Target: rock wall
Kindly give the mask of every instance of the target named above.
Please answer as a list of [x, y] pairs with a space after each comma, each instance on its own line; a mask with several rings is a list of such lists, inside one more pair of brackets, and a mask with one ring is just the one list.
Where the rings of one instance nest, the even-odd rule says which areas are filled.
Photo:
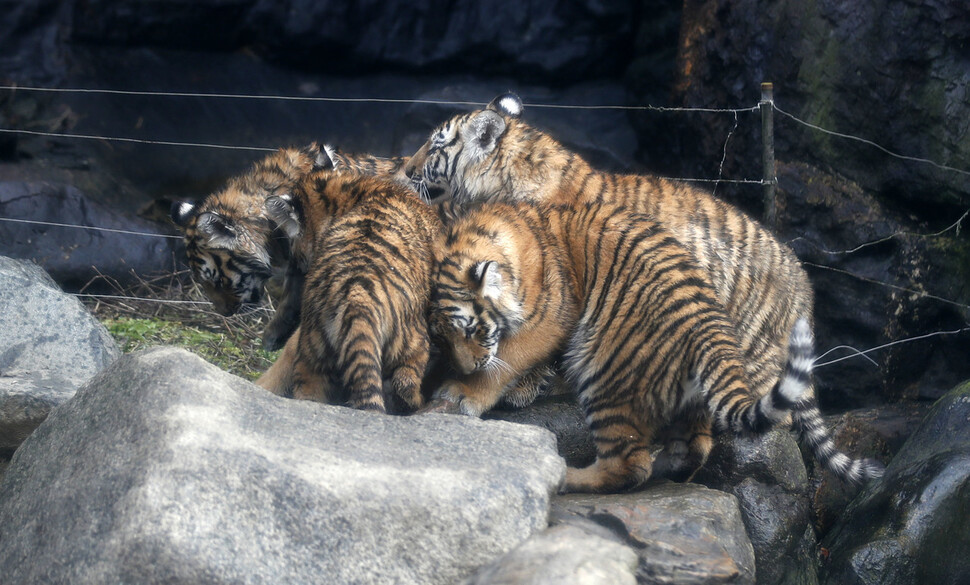
[[[890, 156], [878, 147], [813, 130], [775, 112], [775, 139], [780, 206], [785, 208], [776, 228], [806, 262], [818, 296], [817, 311], [819, 347], [850, 346], [862, 350], [906, 338], [966, 328], [970, 320], [968, 219], [959, 230], [952, 225], [970, 209], [970, 93], [970, 67], [965, 48], [970, 40], [970, 8], [961, 3], [896, 0], [841, 1], [689, 0], [685, 1], [672, 103], [683, 106], [716, 108], [757, 104], [761, 81], [774, 82], [776, 106], [807, 123], [865, 139], [899, 154], [932, 160], [955, 170]], [[970, 333], [942, 336], [873, 353], [876, 365], [857, 359], [819, 371], [825, 404], [832, 406], [862, 405], [875, 401], [939, 396], [970, 373], [966, 368]], [[681, 115], [659, 125], [652, 115], [637, 116], [637, 128], [655, 138], [651, 147], [641, 147], [662, 168], [679, 176], [710, 176], [722, 158], [725, 177], [761, 178], [760, 116], [756, 113], [739, 115], [738, 128], [731, 114]], [[758, 217], [762, 215], [761, 189], [725, 185], [719, 191]], [[915, 237], [950, 228], [939, 237]], [[856, 250], [862, 243], [881, 242]]]

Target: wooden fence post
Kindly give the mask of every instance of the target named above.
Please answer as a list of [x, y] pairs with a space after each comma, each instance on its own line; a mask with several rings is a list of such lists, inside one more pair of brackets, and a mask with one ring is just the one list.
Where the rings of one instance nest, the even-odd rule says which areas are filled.
[[764, 222], [769, 229], [774, 229], [777, 215], [776, 198], [776, 177], [774, 153], [773, 118], [773, 84], [769, 82], [761, 83], [761, 90], [762, 96], [759, 104], [762, 122], [763, 164], [764, 208]]

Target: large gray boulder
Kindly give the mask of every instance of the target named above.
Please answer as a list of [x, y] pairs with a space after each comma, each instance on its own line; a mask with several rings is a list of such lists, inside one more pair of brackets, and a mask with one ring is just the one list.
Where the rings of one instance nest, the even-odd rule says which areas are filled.
[[161, 348], [126, 355], [79, 390], [73, 400], [57, 408], [15, 454], [0, 487], [0, 574], [5, 584], [53, 583], [455, 583], [546, 527], [550, 494], [556, 490], [565, 471], [550, 432], [530, 426], [443, 415], [395, 417], [276, 397], [179, 349]]
[[638, 582], [654, 584], [709, 585], [726, 583], [754, 585], [755, 581], [755, 556], [739, 511], [737, 499], [732, 495], [693, 484], [665, 482], [649, 486], [640, 492], [605, 496], [580, 494], [558, 495], [553, 504], [553, 525], [571, 525], [590, 530], [590, 524], [597, 524], [609, 534], [636, 550], [640, 558], [637, 573]]
[[74, 296], [63, 293], [43, 269], [31, 263], [0, 256], [0, 353], [0, 453], [15, 449], [46, 417], [51, 409], [71, 397], [77, 389], [97, 372], [119, 357], [120, 351], [106, 330]]
[[822, 544], [831, 555], [824, 569], [822, 583], [836, 585], [898, 585], [914, 583], [955, 584], [967, 583], [970, 578], [970, 525], [967, 520], [970, 501], [970, 381], [957, 387], [940, 399], [887, 467], [885, 475], [880, 481], [871, 483], [847, 509]]

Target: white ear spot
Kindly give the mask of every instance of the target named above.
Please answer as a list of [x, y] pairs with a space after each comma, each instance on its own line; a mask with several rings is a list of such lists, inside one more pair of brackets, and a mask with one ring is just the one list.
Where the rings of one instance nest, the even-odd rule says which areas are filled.
[[519, 117], [522, 113], [522, 105], [520, 101], [511, 96], [504, 96], [499, 103], [499, 107], [511, 116], [514, 117]]

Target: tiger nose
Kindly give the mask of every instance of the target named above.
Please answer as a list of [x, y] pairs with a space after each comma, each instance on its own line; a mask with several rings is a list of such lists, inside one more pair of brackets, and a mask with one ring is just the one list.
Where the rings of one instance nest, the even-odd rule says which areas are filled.
[[417, 166], [408, 161], [404, 168], [404, 174], [407, 179], [412, 181], [419, 180], [420, 176]]

